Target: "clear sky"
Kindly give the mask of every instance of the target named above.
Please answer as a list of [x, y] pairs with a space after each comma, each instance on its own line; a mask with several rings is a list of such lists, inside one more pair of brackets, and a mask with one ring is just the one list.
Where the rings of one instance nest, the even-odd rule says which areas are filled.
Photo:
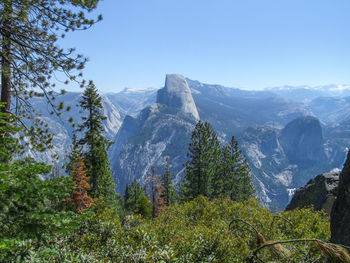
[[221, 84], [226, 86], [253, 89], [284, 85], [297, 85], [350, 84], [350, 0], [105, 0], [100, 2], [96, 13], [101, 13], [105, 19], [86, 32], [75, 32], [68, 35], [63, 45], [70, 47], [75, 47], [90, 60], [87, 65], [84, 75], [89, 79], [93, 79], [99, 90], [106, 92], [118, 91], [126, 87], [130, 88], [163, 87], [166, 73], [178, 73], [201, 82]]

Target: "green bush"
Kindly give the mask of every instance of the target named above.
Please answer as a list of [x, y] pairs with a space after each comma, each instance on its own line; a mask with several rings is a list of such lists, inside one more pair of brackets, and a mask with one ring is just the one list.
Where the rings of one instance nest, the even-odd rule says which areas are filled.
[[[234, 202], [228, 199], [217, 199], [211, 201], [207, 198], [201, 196], [190, 202], [169, 207], [157, 218], [151, 220], [140, 216], [128, 216], [122, 224], [119, 219], [110, 216], [106, 210], [100, 215], [96, 215], [90, 221], [90, 227], [87, 233], [77, 238], [76, 243], [84, 254], [93, 254], [100, 262], [244, 262], [252, 257], [253, 251], [261, 245], [263, 241], [313, 238], [328, 241], [330, 236], [328, 219], [326, 214], [309, 209], [303, 209], [275, 214], [264, 208], [257, 200], [253, 199], [243, 203]], [[260, 250], [256, 255], [263, 261], [295, 262], [307, 262], [320, 256], [320, 252], [312, 242], [298, 242], [268, 247]], [[253, 262], [257, 259], [253, 257]]]

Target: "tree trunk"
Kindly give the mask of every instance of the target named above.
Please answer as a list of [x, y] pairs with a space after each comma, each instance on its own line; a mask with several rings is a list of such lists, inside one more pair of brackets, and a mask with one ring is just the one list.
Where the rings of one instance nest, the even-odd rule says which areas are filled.
[[10, 112], [11, 100], [11, 64], [10, 66], [11, 59], [11, 49], [10, 30], [9, 30], [11, 22], [12, 10], [12, 1], [4, 2], [3, 18], [2, 16], [3, 31], [1, 44], [2, 48], [1, 53], [1, 102], [5, 102], [5, 107], [1, 109], [4, 112]]

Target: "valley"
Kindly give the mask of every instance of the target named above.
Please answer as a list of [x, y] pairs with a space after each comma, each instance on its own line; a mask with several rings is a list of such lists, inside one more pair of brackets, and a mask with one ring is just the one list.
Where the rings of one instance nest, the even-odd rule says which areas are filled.
[[[290, 200], [294, 191], [318, 174], [342, 168], [348, 146], [350, 142], [348, 119], [350, 115], [349, 90], [343, 87], [329, 86], [312, 88], [308, 87], [284, 87], [253, 91], [206, 84], [188, 79], [176, 74], [166, 76], [165, 86], [160, 89], [126, 89], [118, 93], [107, 93], [102, 96], [104, 115], [108, 117], [104, 124], [104, 136], [113, 141], [109, 156], [118, 192], [123, 193], [126, 185], [136, 179], [143, 182], [152, 165], [156, 163], [161, 173], [164, 169], [167, 156], [170, 160], [172, 172], [176, 174], [176, 182], [181, 183], [183, 175], [183, 165], [186, 161], [186, 155], [192, 131], [198, 119], [209, 122], [217, 133], [221, 142], [226, 144], [232, 135], [236, 137], [251, 166], [258, 199], [267, 207], [279, 210], [284, 208]], [[78, 121], [81, 115], [76, 108], [80, 94], [68, 92], [57, 99], [72, 107], [71, 112], [66, 112], [59, 118], [48, 114], [45, 103], [38, 98], [34, 102], [55, 134], [52, 153], [58, 153], [62, 160], [69, 149], [73, 128], [65, 121], [71, 117]], [[42, 154], [29, 152], [28, 155], [44, 161], [49, 160], [58, 167], [62, 165], [62, 161], [58, 163], [47, 152]], [[332, 93], [333, 89], [339, 92]]]

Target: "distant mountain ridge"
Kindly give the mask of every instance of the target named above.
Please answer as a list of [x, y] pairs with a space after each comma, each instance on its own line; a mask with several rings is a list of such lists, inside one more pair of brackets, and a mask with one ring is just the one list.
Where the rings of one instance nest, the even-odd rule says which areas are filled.
[[[198, 119], [210, 122], [218, 134], [223, 144], [233, 135], [237, 138], [253, 169], [255, 182], [259, 199], [267, 206], [281, 210], [289, 201], [294, 190], [305, 184], [314, 174], [327, 172], [333, 168], [341, 168], [346, 149], [350, 144], [350, 112], [346, 97], [317, 97], [320, 93], [310, 96], [303, 102], [297, 97], [299, 88], [293, 90], [293, 96], [282, 92], [284, 88], [259, 91], [250, 91], [224, 87], [220, 85], [210, 85], [188, 79], [176, 74], [167, 76], [164, 88], [159, 90], [153, 89], [136, 90], [126, 89], [118, 93], [109, 93], [102, 96], [104, 112], [108, 119], [104, 124], [106, 129], [105, 136], [115, 141], [110, 152], [110, 159], [118, 187], [118, 191], [122, 192], [126, 184], [135, 178], [142, 179], [148, 173], [152, 163], [157, 163], [160, 173], [164, 166], [166, 157], [170, 157], [173, 172], [177, 174], [177, 181], [181, 181], [183, 168], [192, 130]], [[80, 121], [81, 114], [76, 107], [80, 94], [69, 92], [56, 100], [63, 101], [73, 109], [70, 113], [63, 113], [62, 120], [48, 114], [42, 114], [56, 134], [54, 141], [55, 149], [63, 160], [69, 147], [72, 129], [64, 120], [73, 115], [76, 121]], [[51, 160], [48, 154], [27, 153], [41, 160]], [[39, 98], [35, 103], [39, 111], [46, 111], [46, 105]], [[327, 114], [328, 109], [331, 113], [331, 119]], [[303, 163], [308, 158], [310, 162]]]

